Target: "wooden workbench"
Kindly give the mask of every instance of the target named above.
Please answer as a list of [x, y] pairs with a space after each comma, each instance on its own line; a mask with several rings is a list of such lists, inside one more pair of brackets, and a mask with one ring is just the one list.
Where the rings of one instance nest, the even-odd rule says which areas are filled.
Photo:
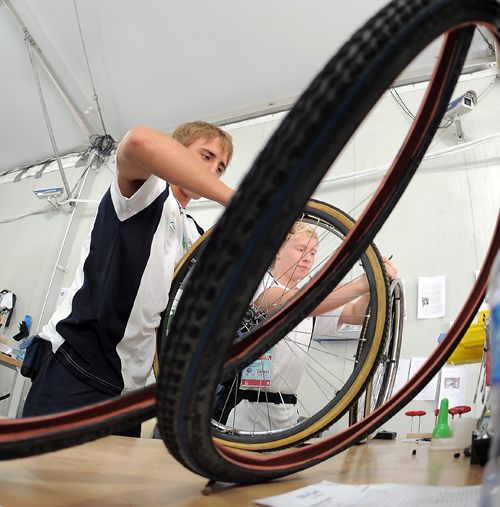
[[374, 440], [362, 445], [352, 447], [340, 454], [312, 468], [271, 483], [247, 486], [217, 484], [211, 496], [201, 495], [207, 480], [188, 471], [169, 454], [162, 441], [111, 436], [87, 444], [40, 456], [9, 461], [0, 461], [0, 506], [5, 507], [31, 506], [44, 507], [73, 506], [184, 506], [253, 506], [252, 500], [283, 493], [325, 480], [349, 484], [382, 483], [452, 486], [476, 485], [481, 483], [484, 470], [478, 465], [470, 465], [470, 460], [461, 453], [459, 458], [454, 457], [455, 451], [428, 451], [428, 445], [418, 445], [397, 440], [389, 441]]

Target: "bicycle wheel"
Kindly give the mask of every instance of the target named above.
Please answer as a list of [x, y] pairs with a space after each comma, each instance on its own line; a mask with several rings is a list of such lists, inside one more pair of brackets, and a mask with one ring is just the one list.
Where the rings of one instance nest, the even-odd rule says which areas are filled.
[[[499, 19], [497, 3], [489, 2], [442, 1], [392, 2], [364, 27], [327, 65], [287, 116], [257, 160], [207, 242], [202, 262], [198, 263], [172, 323], [171, 334], [175, 342], [165, 350], [161, 359], [157, 401], [160, 430], [170, 452], [188, 468], [211, 479], [236, 482], [257, 482], [283, 476], [311, 466], [351, 445], [384, 419], [378, 410], [342, 434], [308, 446], [267, 456], [243, 453], [213, 443], [210, 426], [212, 396], [222, 375], [234, 374], [269, 348], [274, 340], [269, 338], [278, 329], [283, 336], [296, 326], [339, 282], [376, 234], [406, 187], [431, 140], [448, 103], [470, 44], [474, 22], [496, 28]], [[429, 43], [446, 31], [445, 43], [424, 102], [408, 136], [382, 186], [322, 274], [293, 300], [235, 346], [231, 342], [243, 314], [262, 276], [289, 230], [294, 219], [345, 142], [379, 96], [407, 64]], [[472, 317], [468, 307], [456, 320], [446, 344], [458, 343], [463, 328]], [[435, 368], [448, 352], [444, 352], [430, 368]], [[400, 391], [408, 396], [415, 387], [411, 386]], [[402, 401], [397, 394], [386, 406]], [[486, 277], [480, 277], [481, 283], [486, 284]]]
[[388, 336], [383, 353], [382, 353], [374, 375], [365, 392], [351, 407], [349, 421], [351, 425], [369, 414], [391, 398], [392, 394], [398, 366], [402, 340], [403, 325], [404, 317], [404, 297], [403, 286], [401, 280], [397, 279], [392, 282], [389, 292], [390, 308], [390, 319]]
[[[272, 353], [268, 353], [257, 365], [258, 374], [253, 373], [242, 388], [242, 373], [219, 386], [218, 404], [221, 408], [212, 415], [213, 437], [229, 446], [255, 450], [270, 450], [297, 444], [325, 430], [343, 415], [361, 392], [375, 371], [384, 345], [388, 326], [388, 318], [376, 318], [379, 314], [383, 317], [388, 316], [388, 283], [384, 265], [376, 247], [372, 244], [363, 254], [359, 261], [344, 279], [346, 285], [366, 275], [369, 288], [365, 299], [369, 298], [370, 315], [363, 314], [355, 317], [362, 325], [349, 327], [345, 334], [338, 333], [339, 319], [342, 307], [327, 314], [310, 319], [314, 325], [312, 333], [297, 330], [279, 341]], [[336, 207], [317, 201], [310, 201], [298, 220], [309, 225], [318, 239], [313, 268], [302, 282], [303, 286], [315, 277], [341, 244], [354, 223], [353, 219]], [[163, 347], [168, 347], [169, 323], [174, 316], [188, 278], [201, 250], [202, 239], [180, 262], [174, 278], [168, 307], [163, 314], [157, 335], [157, 357]], [[264, 322], [268, 316], [266, 307], [252, 305], [244, 315], [238, 335]], [[264, 378], [262, 365], [268, 365], [268, 377]], [[311, 389], [317, 393], [317, 397], [311, 397]], [[249, 401], [250, 397], [257, 397], [259, 401]], [[262, 285], [262, 292], [269, 287]], [[335, 298], [335, 291], [328, 298]]]

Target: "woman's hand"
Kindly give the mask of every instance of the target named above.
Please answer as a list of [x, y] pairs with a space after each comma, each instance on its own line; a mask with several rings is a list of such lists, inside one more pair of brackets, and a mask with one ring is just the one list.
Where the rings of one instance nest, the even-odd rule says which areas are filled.
[[390, 259], [384, 256], [382, 258], [386, 268], [387, 273], [391, 280], [391, 281], [397, 278], [397, 269], [394, 264], [390, 261]]

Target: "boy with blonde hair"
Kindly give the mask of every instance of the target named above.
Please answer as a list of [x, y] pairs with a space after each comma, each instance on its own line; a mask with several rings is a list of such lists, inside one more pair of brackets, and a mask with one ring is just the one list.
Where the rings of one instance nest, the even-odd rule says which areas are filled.
[[[142, 127], [133, 128], [124, 137], [117, 149], [115, 178], [100, 203], [93, 227], [83, 246], [81, 261], [68, 296], [36, 339], [38, 343], [50, 344], [50, 353], [35, 379], [26, 400], [23, 417], [44, 415], [77, 408], [102, 401], [144, 387], [151, 371], [155, 350], [155, 331], [160, 321], [160, 314], [166, 308], [175, 266], [184, 253], [203, 231], [183, 210], [189, 201], [203, 196], [226, 206], [234, 192], [219, 180], [230, 162], [233, 147], [230, 135], [213, 125], [203, 122], [194, 122], [180, 126], [171, 137], [158, 131]], [[131, 436], [140, 436], [140, 425], [123, 434]]]

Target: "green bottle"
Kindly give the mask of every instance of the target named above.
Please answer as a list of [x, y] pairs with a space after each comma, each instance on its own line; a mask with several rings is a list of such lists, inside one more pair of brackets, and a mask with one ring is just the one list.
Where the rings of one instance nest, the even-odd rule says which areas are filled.
[[433, 432], [432, 438], [445, 438], [450, 437], [450, 428], [448, 424], [448, 398], [443, 398], [441, 402], [440, 408], [438, 416], [438, 420]]

